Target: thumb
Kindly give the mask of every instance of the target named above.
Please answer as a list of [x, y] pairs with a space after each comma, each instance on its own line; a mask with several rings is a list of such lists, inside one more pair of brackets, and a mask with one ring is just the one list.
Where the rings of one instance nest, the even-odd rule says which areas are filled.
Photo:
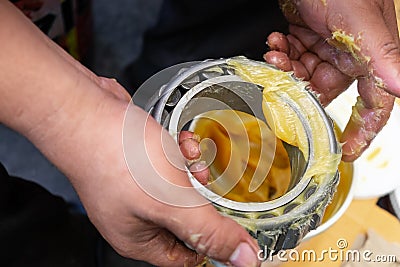
[[[156, 225], [166, 229], [192, 248], [199, 254], [204, 254], [216, 260], [223, 262], [229, 262], [235, 266], [258, 266], [257, 256], [258, 246], [244, 228], [229, 218], [221, 216], [212, 205], [197, 192], [191, 184], [184, 169], [180, 164], [184, 162], [176, 143], [166, 131], [162, 130], [160, 125], [136, 106], [132, 106], [127, 112], [125, 129], [129, 134], [124, 140], [124, 146], [131, 149], [125, 150], [126, 161], [136, 182], [148, 195], [146, 204], [136, 206], [136, 209], [140, 209], [140, 214], [146, 214], [145, 219], [152, 221]], [[144, 129], [144, 131], [137, 131], [137, 129]]]
[[180, 239], [196, 251], [197, 253], [206, 255], [211, 258], [223, 262], [228, 262], [234, 266], [240, 267], [243, 266], [258, 266], [259, 262], [257, 258], [257, 252], [259, 248], [255, 240], [248, 234], [244, 228], [229, 218], [221, 215], [209, 204], [204, 206], [191, 208], [173, 207], [168, 207], [169, 218], [162, 216], [158, 222], [170, 231]]
[[[376, 81], [377, 87], [381, 87], [393, 95], [400, 96], [400, 82], [399, 78], [400, 72], [400, 66], [399, 37], [397, 27], [397, 23], [393, 1], [385, 1], [384, 3], [383, 12], [376, 12], [376, 9], [371, 9], [371, 15], [367, 15], [369, 25], [364, 25], [365, 33], [362, 34], [361, 43], [362, 50], [367, 50], [365, 53], [370, 55], [371, 59], [371, 71]], [[370, 19], [374, 19], [371, 22]]]

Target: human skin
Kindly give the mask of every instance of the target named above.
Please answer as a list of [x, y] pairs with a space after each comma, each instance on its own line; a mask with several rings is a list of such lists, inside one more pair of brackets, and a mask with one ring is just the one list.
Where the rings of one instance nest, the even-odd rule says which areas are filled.
[[[243, 228], [232, 220], [222, 216], [209, 204], [197, 207], [186, 208], [165, 204], [146, 194], [135, 181], [138, 177], [132, 177], [124, 158], [122, 137], [123, 133], [123, 124], [130, 98], [128, 94], [115, 80], [98, 77], [75, 60], [38, 30], [23, 14], [7, 1], [0, 0], [0, 37], [2, 41], [0, 52], [0, 122], [19, 132], [25, 136], [53, 163], [68, 177], [76, 190], [85, 208], [90, 219], [99, 231], [118, 253], [126, 257], [147, 261], [158, 266], [191, 266], [202, 261], [204, 254], [223, 262], [229, 262], [235, 266], [255, 266], [259, 264], [256, 257], [258, 248], [255, 242]], [[160, 138], [152, 138], [162, 135], [163, 128], [138, 107], [134, 107], [128, 111], [133, 113], [138, 130], [131, 135], [140, 135], [144, 131], [152, 134], [144, 136], [143, 142], [151, 151], [153, 166], [164, 179], [181, 186], [190, 186], [186, 173], [172, 165], [163, 153]], [[194, 191], [191, 196], [194, 200], [202, 197]], [[138, 162], [149, 155], [137, 155]], [[184, 242], [196, 250], [188, 249]]]
[[395, 96], [400, 96], [400, 59], [398, 31], [393, 1], [377, 0], [280, 0], [283, 12], [290, 23], [289, 33], [286, 37], [280, 33], [272, 33], [267, 40], [271, 50], [264, 55], [266, 61], [286, 71], [293, 70], [296, 76], [310, 81], [311, 87], [318, 95], [323, 105], [327, 105], [342, 92], [357, 78], [358, 84], [359, 99], [353, 110], [353, 114], [343, 133], [341, 141], [343, 145], [343, 161], [353, 161], [359, 157], [386, 123], [392, 110]]
[[[0, 52], [0, 72], [2, 76], [0, 83], [0, 121], [23, 134], [30, 140], [63, 172], [68, 176], [78, 193], [92, 221], [104, 237], [121, 255], [148, 261], [159, 266], [175, 266], [192, 265], [203, 257], [190, 250], [178, 240], [182, 240], [202, 254], [206, 254], [221, 261], [228, 261], [237, 266], [256, 266], [256, 245], [244, 229], [234, 222], [219, 215], [211, 205], [193, 208], [182, 208], [164, 204], [145, 194], [134, 180], [125, 163], [121, 138], [123, 121], [130, 97], [123, 88], [114, 80], [98, 77], [78, 63], [41, 33], [6, 1], [0, 2], [0, 16], [5, 23], [0, 23], [0, 37], [3, 41]], [[346, 132], [348, 140], [344, 147], [344, 152], [354, 136], [356, 140], [364, 138], [365, 130], [369, 133], [377, 132], [390, 112], [393, 98], [377, 87], [377, 77], [381, 78], [386, 86], [384, 90], [399, 95], [398, 67], [390, 68], [389, 75], [378, 66], [395, 65], [398, 55], [396, 49], [390, 49], [393, 43], [387, 42], [383, 52], [374, 42], [366, 43], [362, 38], [360, 56], [369, 55], [371, 59], [370, 63], [341, 64], [340, 60], [354, 62], [354, 57], [340, 51], [325, 48], [324, 41], [332, 35], [329, 28], [318, 28], [322, 20], [306, 22], [317, 27], [310, 32], [299, 32], [305, 25], [292, 20], [291, 32], [294, 37], [282, 38], [284, 44], [269, 42], [280, 53], [289, 53], [291, 67], [301, 74], [294, 66], [306, 66], [310, 61], [310, 79], [315, 90], [327, 95], [325, 104], [348, 86], [353, 78], [358, 78], [362, 85], [364, 105], [360, 110], [365, 118], [371, 118], [367, 125], [354, 123], [352, 128]], [[189, 186], [186, 173], [173, 167], [168, 160], [161, 156], [153, 160], [162, 175], [179, 185]], [[345, 32], [356, 33], [367, 28], [366, 24], [345, 20], [342, 26], [353, 25]], [[311, 11], [327, 15], [326, 6], [313, 5], [322, 9], [304, 10], [309, 2], [302, 1], [299, 5], [301, 15]], [[146, 126], [149, 132], [161, 134], [162, 128], [150, 118]], [[160, 139], [145, 138], [147, 145], [155, 151], [161, 150]], [[296, 55], [296, 48], [302, 56], [308, 48], [317, 56], [306, 54], [311, 59], [302, 61]], [[369, 7], [373, 9], [380, 3], [383, 11], [387, 9], [386, 1], [369, 1]], [[350, 9], [347, 4], [351, 1], [335, 1], [342, 4], [328, 12]], [[352, 13], [345, 17], [355, 19], [372, 18], [372, 25], [377, 16], [356, 15]], [[141, 109], [134, 108], [136, 118], [141, 121], [148, 117]], [[307, 45], [307, 36], [313, 41], [318, 37], [320, 48]], [[306, 48], [296, 47], [296, 40], [301, 39]], [[374, 122], [378, 109], [383, 119]], [[393, 28], [387, 26], [393, 39]], [[325, 90], [324, 82], [329, 84], [329, 90]], [[390, 20], [390, 12], [383, 17]], [[386, 56], [375, 55], [387, 51]], [[363, 38], [373, 38], [363, 33]], [[327, 1], [328, 8], [333, 1]], [[353, 1], [353, 4], [366, 1]], [[317, 81], [323, 82], [319, 87]], [[316, 30], [322, 32], [315, 35]], [[381, 38], [375, 42], [383, 42]], [[193, 195], [195, 199], [201, 196]]]

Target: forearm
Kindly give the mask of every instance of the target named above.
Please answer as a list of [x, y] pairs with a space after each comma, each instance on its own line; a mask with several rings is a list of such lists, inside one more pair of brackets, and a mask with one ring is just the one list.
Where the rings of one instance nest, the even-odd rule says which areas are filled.
[[[92, 129], [100, 121], [98, 117], [103, 116], [103, 121], [112, 120], [104, 117], [117, 117], [116, 112], [120, 118], [115, 123], [122, 125], [123, 107], [117, 112], [118, 101], [114, 98], [110, 97], [110, 93], [98, 86], [102, 81], [68, 55], [43, 34], [15, 8], [7, 1], [0, 1], [0, 38], [1, 42], [0, 57], [0, 122], [5, 124], [24, 135], [34, 143], [48, 158], [70, 177], [77, 177], [78, 172], [83, 171], [76, 168], [76, 161], [86, 161], [90, 160], [88, 148], [83, 147], [77, 148], [72, 147], [78, 140], [97, 133], [90, 133], [87, 129]], [[80, 127], [85, 123], [87, 127]]]
[[15, 8], [7, 1], [0, 1], [0, 16], [2, 20], [0, 27], [0, 38], [1, 42], [0, 57], [0, 71], [1, 75], [0, 84], [0, 121], [31, 138], [34, 138], [33, 132], [41, 125], [48, 123], [47, 127], [50, 131], [51, 125], [59, 122], [50, 120], [61, 109], [78, 104], [86, 92], [77, 89], [90, 81], [78, 67], [68, 60], [63, 51], [53, 43], [38, 29]]

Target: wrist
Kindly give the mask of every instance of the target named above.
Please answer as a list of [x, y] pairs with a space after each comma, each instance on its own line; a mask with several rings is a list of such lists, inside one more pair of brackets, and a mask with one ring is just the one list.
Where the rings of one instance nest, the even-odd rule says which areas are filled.
[[27, 137], [55, 164], [65, 173], [77, 168], [77, 162], [81, 163], [91, 161], [94, 156], [100, 156], [95, 151], [106, 147], [108, 142], [115, 141], [116, 139], [121, 140], [121, 136], [124, 113], [128, 102], [119, 100], [113, 97], [95, 84], [82, 78], [78, 87], [72, 88], [69, 96], [55, 109], [53, 113], [47, 113], [36, 127], [30, 130], [26, 133]]

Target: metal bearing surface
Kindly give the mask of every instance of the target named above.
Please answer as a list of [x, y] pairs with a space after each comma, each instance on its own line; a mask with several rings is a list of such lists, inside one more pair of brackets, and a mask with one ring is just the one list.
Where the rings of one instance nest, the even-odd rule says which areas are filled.
[[[218, 203], [203, 192], [199, 192], [207, 197], [219, 212], [233, 219], [246, 228], [249, 233], [257, 240], [260, 246], [267, 254], [284, 249], [288, 249], [296, 247], [306, 234], [319, 226], [327, 206], [331, 200], [339, 181], [339, 172], [319, 181], [309, 177], [299, 192], [293, 193], [289, 201], [279, 205], [273, 205], [269, 208], [264, 210], [244, 210], [236, 207], [240, 206], [226, 206], [226, 202]], [[164, 127], [170, 130], [171, 123], [177, 128], [176, 118], [171, 120], [178, 102], [192, 94], [194, 89], [201, 87], [208, 92], [208, 96], [216, 97], [220, 101], [226, 101], [226, 99], [219, 97], [217, 92], [214, 96], [212, 85], [217, 84], [219, 80], [225, 81], [240, 82], [240, 78], [235, 75], [235, 70], [228, 65], [226, 59], [199, 62], [185, 63], [185, 67], [178, 66], [174, 68], [169, 68], [167, 73], [162, 71], [151, 78], [142, 86], [153, 86], [161, 81], [165, 82], [146, 104], [145, 109]], [[326, 122], [330, 137], [331, 146], [334, 153], [340, 150], [333, 132], [332, 123], [312, 93], [308, 94]], [[192, 183], [199, 185], [196, 179], [188, 173]], [[291, 160], [292, 170], [296, 160]], [[253, 90], [260, 90], [255, 84]], [[176, 133], [169, 131], [177, 139]]]

